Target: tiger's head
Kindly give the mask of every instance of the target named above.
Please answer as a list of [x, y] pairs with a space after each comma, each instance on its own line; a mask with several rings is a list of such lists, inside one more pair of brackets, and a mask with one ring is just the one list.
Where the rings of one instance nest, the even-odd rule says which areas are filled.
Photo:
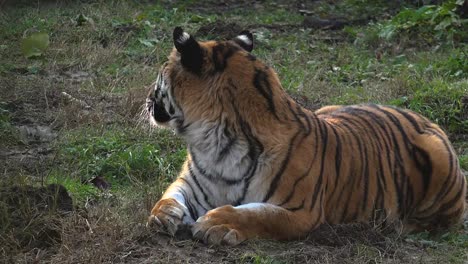
[[285, 106], [287, 102], [283, 100], [283, 91], [274, 71], [250, 53], [254, 47], [253, 35], [245, 30], [232, 40], [197, 42], [194, 37], [183, 31], [181, 27], [176, 27], [173, 33], [174, 48], [170, 55], [168, 60], [161, 68], [154, 87], [150, 92], [146, 101], [147, 110], [150, 114], [150, 119], [157, 124], [174, 128], [181, 135], [192, 127], [197, 126], [223, 123], [229, 125], [239, 124], [243, 120], [249, 123], [273, 122], [280, 119], [279, 108]]

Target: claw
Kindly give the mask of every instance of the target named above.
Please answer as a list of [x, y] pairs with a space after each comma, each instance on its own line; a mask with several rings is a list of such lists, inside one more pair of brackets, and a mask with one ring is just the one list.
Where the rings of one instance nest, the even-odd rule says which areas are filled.
[[[191, 232], [192, 230], [192, 236], [197, 239], [202, 240], [203, 238], [203, 233], [201, 231], [201, 226], [196, 224], [192, 225]], [[198, 223], [198, 220], [197, 221]]]
[[233, 229], [231, 229], [222, 239], [225, 244], [233, 246], [238, 244], [243, 241], [239, 239], [237, 231]]
[[179, 208], [180, 204], [176, 201], [172, 199], [167, 199], [165, 200], [160, 200], [154, 207], [148, 220], [147, 226], [151, 227], [155, 227], [158, 232], [165, 233], [169, 235], [173, 236], [178, 232], [179, 227], [182, 223], [184, 215], [185, 214], [183, 209]]
[[153, 215], [151, 215], [148, 220], [146, 224], [146, 227], [151, 228], [151, 227], [155, 227], [155, 224], [157, 227], [161, 227], [162, 225], [162, 224], [158, 217]]

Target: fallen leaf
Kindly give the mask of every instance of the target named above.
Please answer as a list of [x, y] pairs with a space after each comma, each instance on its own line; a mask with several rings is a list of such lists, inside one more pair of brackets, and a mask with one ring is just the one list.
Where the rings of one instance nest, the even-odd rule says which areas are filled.
[[46, 33], [42, 33], [38, 32], [40, 33], [34, 33], [30, 35], [30, 36], [23, 39], [21, 45], [21, 50], [24, 56], [28, 58], [41, 56], [45, 51], [49, 45], [49, 35]]

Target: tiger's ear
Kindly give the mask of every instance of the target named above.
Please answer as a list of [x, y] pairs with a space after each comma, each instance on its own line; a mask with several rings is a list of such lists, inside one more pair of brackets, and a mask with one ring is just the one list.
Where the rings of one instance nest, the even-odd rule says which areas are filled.
[[232, 40], [235, 42], [239, 45], [244, 49], [249, 52], [251, 52], [253, 49], [253, 37], [252, 33], [246, 30], [244, 30], [236, 37]]
[[173, 32], [173, 37], [174, 45], [179, 53], [181, 54], [181, 62], [184, 67], [189, 70], [193, 72], [198, 74], [201, 72], [203, 61], [203, 51], [199, 44], [192, 36], [185, 32], [183, 30], [181, 27], [176, 27]]

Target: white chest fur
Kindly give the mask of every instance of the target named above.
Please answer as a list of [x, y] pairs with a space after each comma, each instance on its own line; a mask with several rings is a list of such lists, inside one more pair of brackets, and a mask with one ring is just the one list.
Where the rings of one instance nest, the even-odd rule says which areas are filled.
[[219, 206], [227, 204], [232, 204], [248, 202], [253, 199], [260, 199], [262, 192], [257, 187], [254, 193], [250, 190], [253, 189], [252, 182], [260, 182], [256, 179], [262, 174], [264, 154], [259, 151], [258, 146], [252, 146], [248, 140], [241, 135], [236, 135], [222, 124], [214, 124], [203, 122], [192, 123], [187, 131], [184, 135], [189, 146], [189, 151], [192, 158], [192, 172], [197, 179], [201, 186], [206, 191], [208, 196], [214, 206]]

